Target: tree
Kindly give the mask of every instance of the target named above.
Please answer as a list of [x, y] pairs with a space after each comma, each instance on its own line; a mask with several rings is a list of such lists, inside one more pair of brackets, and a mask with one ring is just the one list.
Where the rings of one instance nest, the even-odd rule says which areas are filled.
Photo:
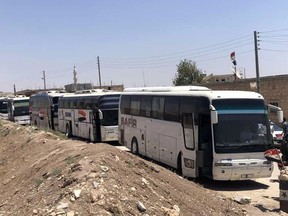
[[206, 75], [201, 69], [197, 68], [196, 63], [190, 60], [185, 59], [181, 61], [180, 62], [177, 66], [177, 74], [175, 74], [175, 78], [173, 79], [173, 83], [175, 86], [184, 85], [190, 85], [194, 83], [201, 83], [203, 79]]

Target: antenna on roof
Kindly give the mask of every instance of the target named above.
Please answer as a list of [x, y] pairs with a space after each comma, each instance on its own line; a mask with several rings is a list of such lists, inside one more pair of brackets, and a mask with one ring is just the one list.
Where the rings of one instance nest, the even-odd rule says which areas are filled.
[[144, 84], [144, 87], [146, 87], [145, 76], [144, 77], [144, 72], [142, 71], [143, 80]]

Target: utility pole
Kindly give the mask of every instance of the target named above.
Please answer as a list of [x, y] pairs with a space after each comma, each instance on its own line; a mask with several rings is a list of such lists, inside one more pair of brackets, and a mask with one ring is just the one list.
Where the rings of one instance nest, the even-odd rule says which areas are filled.
[[42, 78], [44, 82], [44, 90], [46, 90], [46, 81], [45, 70], [43, 70], [43, 77]]
[[99, 56], [97, 56], [98, 70], [99, 78], [99, 82], [100, 90], [102, 88], [101, 83], [101, 78], [100, 67], [100, 63]]
[[74, 87], [74, 92], [78, 91], [77, 90], [77, 81], [76, 74], [77, 76], [76, 70], [76, 66], [74, 65], [73, 73]]
[[15, 84], [13, 84], [14, 92], [14, 96], [16, 96], [16, 88]]
[[257, 37], [258, 32], [254, 31], [254, 42], [255, 52], [255, 56], [256, 72], [256, 80], [257, 88], [257, 92], [260, 93], [260, 84], [259, 69], [258, 54], [258, 41], [257, 39], [258, 35]]

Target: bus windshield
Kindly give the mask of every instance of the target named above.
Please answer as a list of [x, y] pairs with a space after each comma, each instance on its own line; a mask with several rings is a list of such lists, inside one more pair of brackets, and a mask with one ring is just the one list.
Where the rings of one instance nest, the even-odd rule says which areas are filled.
[[102, 110], [103, 116], [103, 118], [101, 122], [101, 125], [106, 126], [114, 126], [118, 124], [118, 110]]
[[5, 113], [3, 114], [7, 113], [7, 102], [5, 101], [0, 101], [0, 113]]
[[272, 141], [267, 113], [265, 105], [263, 100], [238, 99], [238, 100], [231, 99], [229, 100], [216, 100], [212, 102], [218, 112], [218, 123], [213, 126], [214, 133], [215, 153], [234, 153], [255, 152], [264, 151], [271, 147]]
[[29, 100], [25, 100], [21, 101], [14, 101], [14, 116], [18, 116], [29, 115]]

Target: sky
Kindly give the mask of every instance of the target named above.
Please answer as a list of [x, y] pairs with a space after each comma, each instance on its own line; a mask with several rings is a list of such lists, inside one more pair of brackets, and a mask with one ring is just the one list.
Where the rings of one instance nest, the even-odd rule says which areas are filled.
[[[31, 0], [0, 0], [0, 91], [12, 92], [14, 84], [17, 90], [44, 88], [43, 71], [45, 71], [46, 88], [59, 88], [65, 85], [73, 83], [73, 67], [76, 67], [77, 83], [91, 83], [96, 86], [100, 84], [98, 65], [100, 68], [101, 85], [123, 85], [127, 87], [156, 86], [171, 86], [177, 72], [177, 65], [184, 59], [190, 60], [196, 63], [197, 67], [208, 75], [232, 74], [234, 69], [230, 57], [231, 52], [235, 52], [238, 71], [248, 78], [256, 77], [254, 42], [254, 31], [257, 32], [259, 64], [259, 76], [281, 75], [287, 73], [288, 60], [288, 17], [287, 13], [288, 1], [282, 0], [247, 0], [237, 1], [219, 0], [215, 1], [201, 0], [71, 0], [51, 0], [47, 1]], [[99, 57], [99, 66], [96, 58]]]

